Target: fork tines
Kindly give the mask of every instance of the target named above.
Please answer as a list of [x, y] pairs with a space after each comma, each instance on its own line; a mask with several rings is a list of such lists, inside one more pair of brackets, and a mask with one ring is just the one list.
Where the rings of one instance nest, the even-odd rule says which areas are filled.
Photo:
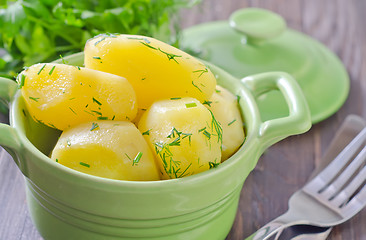
[[304, 186], [302, 190], [327, 206], [345, 218], [352, 216], [363, 208], [366, 204], [366, 149], [365, 145], [366, 137], [366, 128], [364, 128], [343, 150], [331, 163], [312, 180]]

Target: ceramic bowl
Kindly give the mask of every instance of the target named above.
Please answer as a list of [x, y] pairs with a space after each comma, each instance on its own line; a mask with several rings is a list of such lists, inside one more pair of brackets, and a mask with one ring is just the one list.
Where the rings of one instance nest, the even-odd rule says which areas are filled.
[[[308, 130], [311, 124], [309, 109], [300, 88], [290, 75], [280, 72], [265, 73], [247, 77], [240, 80], [211, 64], [207, 63], [217, 78], [218, 83], [240, 97], [239, 103], [245, 125], [246, 141], [234, 155], [217, 167], [202, 173], [178, 179], [147, 182], [124, 181], [108, 179], [85, 174], [66, 167], [50, 160], [48, 156], [57, 140], [60, 132], [33, 121], [27, 111], [23, 98], [14, 81], [0, 78], [0, 99], [9, 106], [10, 125], [0, 123], [0, 143], [11, 155], [25, 177], [28, 208], [34, 224], [44, 239], [85, 239], [89, 240], [134, 239], [212, 239], [224, 239], [230, 230], [236, 214], [240, 193], [245, 179], [255, 166], [261, 154], [271, 145], [290, 135], [302, 133]], [[262, 122], [256, 103], [257, 95], [272, 89], [278, 89], [285, 98], [290, 112], [289, 116]], [[66, 59], [71, 64], [83, 65], [83, 54], [77, 54]]]

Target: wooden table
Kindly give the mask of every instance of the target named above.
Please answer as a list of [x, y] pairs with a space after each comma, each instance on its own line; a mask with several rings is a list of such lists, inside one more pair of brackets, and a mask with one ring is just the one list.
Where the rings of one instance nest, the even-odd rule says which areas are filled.
[[[283, 16], [290, 27], [307, 34], [318, 40], [335, 52], [345, 65], [351, 78], [351, 87], [348, 99], [338, 112], [329, 118], [313, 126], [311, 130], [304, 134], [288, 138], [270, 147], [260, 159], [257, 166], [247, 179], [243, 188], [236, 219], [227, 240], [242, 240], [251, 233], [286, 210], [288, 197], [305, 183], [323, 155], [335, 133], [347, 115], [356, 114], [366, 119], [366, 34], [364, 24], [366, 9], [366, 1], [362, 0], [217, 0], [205, 0], [202, 5], [184, 12], [183, 26], [187, 27], [203, 22], [228, 19], [229, 15], [237, 9], [247, 7], [259, 7], [269, 9]], [[16, 166], [5, 152], [1, 150], [0, 155], [5, 158], [0, 160], [0, 240], [29, 240], [42, 239], [32, 224], [27, 209], [24, 190], [24, 180]], [[340, 226], [334, 228], [328, 239], [366, 240], [366, 209], [356, 216], [356, 217]]]

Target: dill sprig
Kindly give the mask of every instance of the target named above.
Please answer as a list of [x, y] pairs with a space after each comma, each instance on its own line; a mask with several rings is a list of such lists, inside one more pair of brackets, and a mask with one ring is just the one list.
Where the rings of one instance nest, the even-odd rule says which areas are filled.
[[133, 166], [136, 164], [136, 166], [139, 162], [141, 158], [143, 153], [142, 152], [138, 152], [138, 153], [135, 157], [133, 161], [132, 167]]
[[29, 96], [29, 99], [34, 100], [32, 101], [39, 102], [37, 101], [41, 98], [37, 97], [39, 98]]
[[193, 73], [200, 73], [198, 77], [199, 79], [203, 74], [208, 72], [208, 68], [206, 66], [205, 69], [197, 70], [193, 71]]
[[92, 126], [90, 130], [91, 131], [93, 131], [99, 128], [99, 127], [98, 123], [94, 123], [93, 121]]
[[228, 124], [229, 127], [231, 125], [237, 120], [235, 119], [233, 120], [229, 123]]
[[53, 75], [52, 74], [56, 66], [54, 65], [49, 72], [49, 75]]
[[45, 68], [46, 64], [44, 64], [40, 69], [37, 74], [38, 75], [41, 73], [44, 68]]
[[82, 162], [78, 163], [82, 166], [89, 168], [90, 168], [90, 165], [86, 163]]
[[202, 90], [195, 84], [194, 83], [192, 80], [192, 85], [195, 87], [202, 93]]
[[186, 108], [190, 108], [195, 107], [198, 105], [194, 102], [190, 103], [187, 103], [185, 104]]

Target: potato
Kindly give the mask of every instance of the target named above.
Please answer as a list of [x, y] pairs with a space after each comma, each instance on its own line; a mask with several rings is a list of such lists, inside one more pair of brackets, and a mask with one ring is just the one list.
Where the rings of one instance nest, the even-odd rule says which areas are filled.
[[213, 95], [209, 102], [205, 106], [212, 111], [217, 120], [221, 125], [223, 130], [222, 153], [222, 161], [224, 161], [237, 151], [244, 141], [245, 135], [243, 127], [243, 123], [239, 109], [237, 101], [237, 97], [227, 90], [220, 86], [216, 86], [217, 91]]
[[125, 180], [145, 181], [150, 180], [158, 180], [160, 179], [157, 167], [151, 150], [135, 125], [126, 121], [105, 121], [99, 121], [84, 123], [68, 129], [62, 133], [51, 155], [51, 159], [63, 165], [78, 171], [97, 176], [114, 179]]
[[177, 178], [183, 177], [195, 174], [217, 166], [220, 162], [221, 156], [222, 132], [221, 127], [210, 111], [206, 108], [197, 99], [187, 97], [185, 98], [170, 100], [162, 100], [154, 103], [143, 115], [138, 125], [139, 129], [142, 133], [150, 146], [154, 149], [154, 153], [158, 161], [162, 179]]
[[137, 110], [136, 95], [132, 86], [125, 78], [115, 75], [94, 70], [61, 64], [48, 64], [36, 64], [23, 71], [18, 77], [18, 81], [20, 85], [22, 94], [26, 103], [28, 110], [34, 119], [47, 125], [61, 130], [88, 121], [101, 119], [120, 120], [131, 120], [136, 116]]
[[152, 38], [134, 35], [100, 35], [87, 42], [84, 50], [85, 56], [85, 67], [111, 73], [124, 77], [130, 82], [136, 91], [137, 101], [139, 108], [146, 109], [154, 102], [158, 100], [169, 99], [173, 97], [193, 97], [202, 102], [209, 99], [215, 90], [216, 80], [214, 76], [211, 72], [204, 64], [188, 54], [167, 44]]

